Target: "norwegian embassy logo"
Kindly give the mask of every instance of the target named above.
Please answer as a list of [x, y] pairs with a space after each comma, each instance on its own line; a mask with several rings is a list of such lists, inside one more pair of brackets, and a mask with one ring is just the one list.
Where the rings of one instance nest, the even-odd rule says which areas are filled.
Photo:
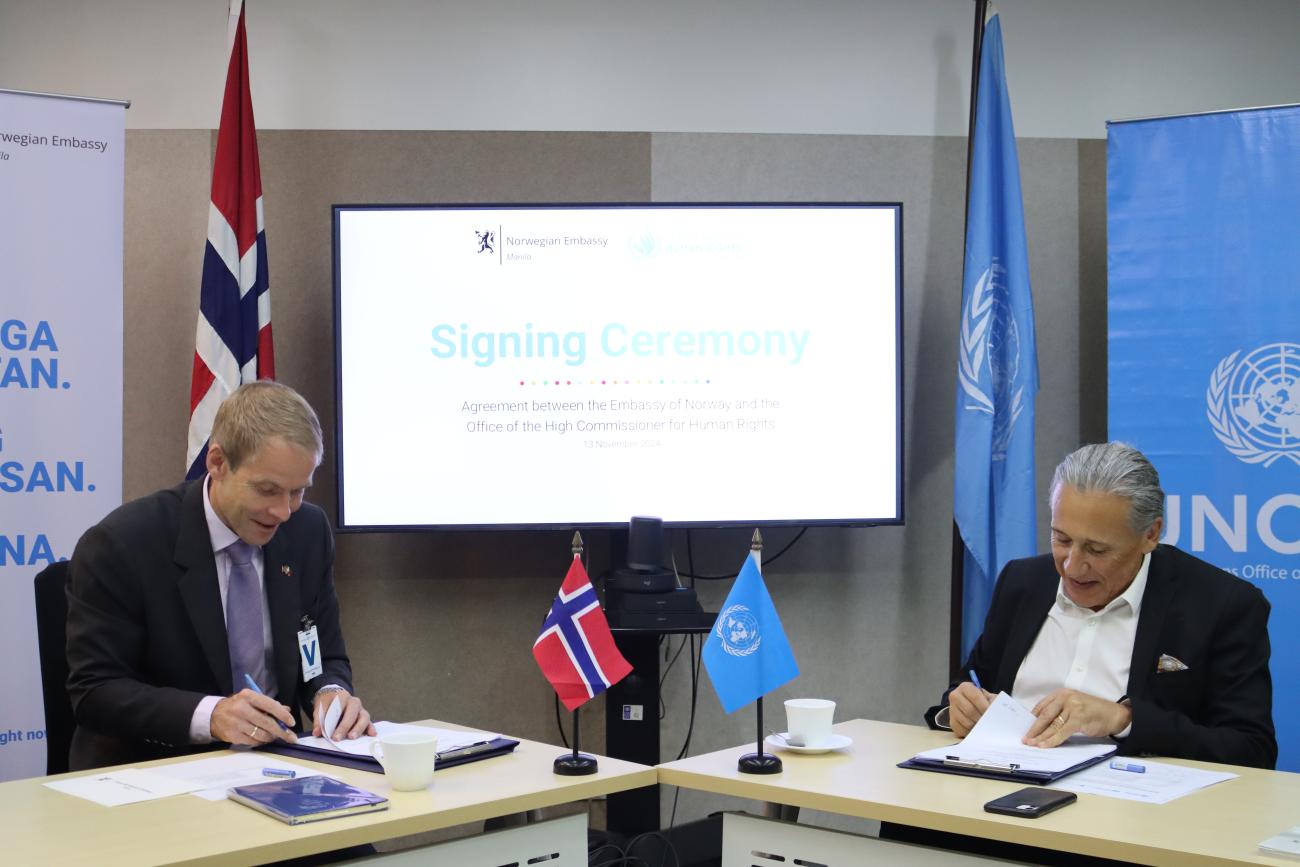
[[1211, 374], [1206, 393], [1206, 415], [1214, 434], [1229, 452], [1245, 463], [1262, 463], [1266, 468], [1283, 456], [1300, 465], [1300, 343], [1275, 343], [1262, 346], [1244, 355], [1239, 350], [1222, 359]]
[[995, 258], [976, 283], [962, 312], [959, 354], [959, 384], [967, 399], [964, 410], [989, 414], [993, 419], [992, 461], [1004, 461], [1014, 428], [1025, 407], [1025, 387], [1021, 371], [1021, 339], [1017, 323], [1008, 303], [1005, 281], [1006, 270]]
[[476, 230], [475, 234], [477, 238], [479, 246], [477, 252], [480, 253], [486, 252], [490, 253], [494, 252], [495, 233], [490, 230], [480, 232]]
[[720, 613], [716, 622], [715, 631], [721, 642], [723, 650], [730, 655], [738, 657], [746, 657], [757, 651], [761, 643], [761, 636], [758, 623], [748, 607], [742, 604], [730, 605]]

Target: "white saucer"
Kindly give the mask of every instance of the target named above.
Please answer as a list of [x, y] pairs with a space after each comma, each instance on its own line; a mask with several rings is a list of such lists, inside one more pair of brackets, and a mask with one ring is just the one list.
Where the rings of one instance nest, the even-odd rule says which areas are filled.
[[779, 749], [801, 754], [819, 754], [846, 748], [852, 744], [852, 739], [844, 735], [832, 733], [826, 743], [818, 747], [796, 746], [786, 742], [786, 733], [774, 733], [765, 738], [765, 743], [774, 749]]

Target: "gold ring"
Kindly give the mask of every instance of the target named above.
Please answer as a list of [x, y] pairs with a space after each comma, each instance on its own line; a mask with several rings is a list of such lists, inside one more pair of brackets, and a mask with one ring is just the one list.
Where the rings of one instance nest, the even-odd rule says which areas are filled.
[[1058, 715], [1055, 721], [1056, 725], [1061, 726], [1065, 724], [1066, 720], [1063, 715]]
[[251, 730], [249, 734], [250, 737], [256, 739], [259, 732], [261, 728], [254, 726]]

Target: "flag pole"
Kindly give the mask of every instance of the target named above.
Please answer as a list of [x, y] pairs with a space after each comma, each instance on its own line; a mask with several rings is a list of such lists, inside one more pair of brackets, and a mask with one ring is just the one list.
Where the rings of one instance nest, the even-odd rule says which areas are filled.
[[[952, 542], [949, 647], [949, 680], [957, 679], [962, 664], [965, 558], [966, 549], [955, 516], [952, 525]], [[983, 37], [989, 0], [974, 0], [975, 14], [973, 33], [971, 85], [968, 119], [968, 145], [966, 159], [966, 177], [963, 219], [963, 262], [969, 219], [969, 207], [973, 150], [977, 117], [978, 95]]]
[[[757, 727], [756, 752], [742, 755], [738, 761], [738, 771], [741, 773], [767, 775], [783, 772], [783, 762], [776, 756], [764, 752], [763, 696], [758, 696], [756, 703], [756, 717]], [[762, 538], [757, 527], [753, 533], [751, 544], [751, 555], [761, 566]]]
[[[558, 756], [553, 763], [553, 772], [558, 775], [575, 776], [595, 774], [598, 769], [598, 763], [595, 757], [580, 753], [580, 706], [572, 710], [572, 753]], [[581, 560], [584, 544], [580, 533], [575, 530], [571, 545], [574, 560]]]

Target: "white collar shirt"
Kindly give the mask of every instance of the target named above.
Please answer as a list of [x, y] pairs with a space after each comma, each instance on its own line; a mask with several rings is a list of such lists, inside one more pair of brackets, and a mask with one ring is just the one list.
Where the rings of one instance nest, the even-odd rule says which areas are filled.
[[1063, 582], [1058, 585], [1056, 598], [1033, 644], [1017, 672], [1012, 691], [1012, 697], [1031, 708], [1054, 690], [1064, 687], [1116, 702], [1126, 694], [1137, 626], [1151, 558], [1149, 552], [1144, 558], [1136, 576], [1125, 591], [1097, 612], [1077, 605], [1064, 593]]

